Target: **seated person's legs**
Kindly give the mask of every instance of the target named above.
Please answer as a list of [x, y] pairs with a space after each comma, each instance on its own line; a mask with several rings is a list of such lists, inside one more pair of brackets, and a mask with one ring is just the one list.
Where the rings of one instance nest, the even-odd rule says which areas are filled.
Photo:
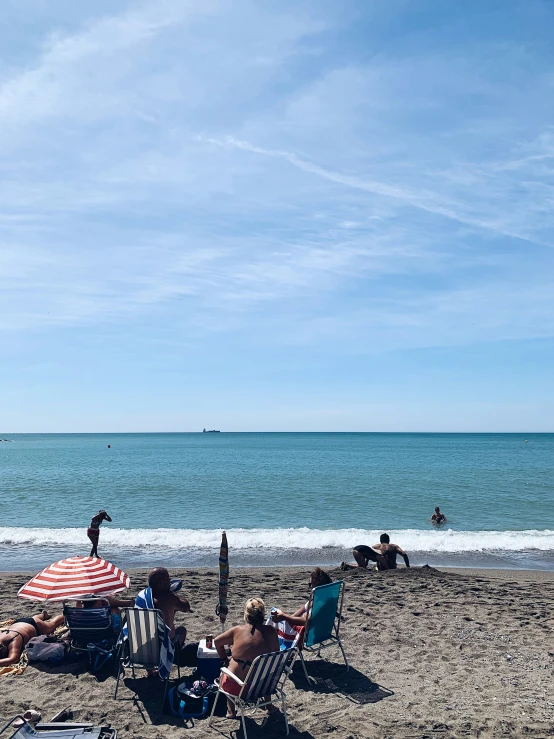
[[178, 640], [180, 646], [184, 645], [186, 640], [187, 630], [185, 626], [177, 626], [175, 629], [175, 633], [174, 640]]
[[39, 635], [51, 635], [55, 630], [57, 628], [64, 623], [64, 616], [60, 614], [60, 615], [52, 617], [49, 616], [46, 611], [33, 617], [36, 627], [36, 629]]

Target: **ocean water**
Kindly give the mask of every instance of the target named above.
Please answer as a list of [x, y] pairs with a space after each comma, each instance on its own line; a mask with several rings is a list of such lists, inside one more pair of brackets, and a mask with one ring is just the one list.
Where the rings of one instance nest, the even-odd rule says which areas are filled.
[[[168, 434], [19, 434], [3, 436], [11, 441], [0, 443], [0, 570], [35, 570], [59, 558], [90, 552], [86, 529], [93, 514], [104, 507], [114, 520], [102, 526], [99, 553], [121, 566], [216, 566], [221, 529], [228, 532], [231, 566], [334, 564], [351, 557], [352, 545], [375, 542], [384, 530], [409, 553], [413, 564], [554, 569], [554, 434], [219, 433]], [[428, 522], [436, 504], [448, 515], [448, 523], [438, 531]]]

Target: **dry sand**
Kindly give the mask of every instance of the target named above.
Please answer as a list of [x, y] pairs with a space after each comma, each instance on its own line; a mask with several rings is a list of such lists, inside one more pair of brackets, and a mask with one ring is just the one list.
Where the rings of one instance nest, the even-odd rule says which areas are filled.
[[[407, 737], [554, 737], [554, 611], [554, 573], [510, 571], [439, 571], [429, 567], [383, 573], [329, 570], [333, 577], [344, 577], [346, 590], [342, 636], [352, 670], [347, 674], [336, 650], [328, 650], [331, 662], [311, 659], [308, 670], [319, 679], [315, 689], [308, 686], [298, 668], [287, 688], [291, 737], [304, 738], [332, 736], [336, 739]], [[185, 729], [181, 720], [161, 714], [161, 685], [140, 675], [134, 682], [128, 677], [117, 702], [112, 699], [114, 680], [97, 683], [83, 663], [54, 668], [29, 666], [21, 676], [0, 677], [0, 721], [29, 708], [39, 709], [45, 718], [70, 705], [77, 719], [113, 723], [123, 737], [217, 737], [204, 721], [196, 721], [193, 728]], [[308, 568], [231, 570], [228, 624], [238, 623], [246, 597], [260, 594], [269, 604], [295, 610], [307, 599]], [[193, 641], [219, 629], [215, 613], [217, 578], [215, 571], [176, 570], [171, 573], [184, 579], [184, 592], [191, 602], [195, 613], [182, 617]], [[0, 576], [1, 618], [32, 615], [40, 610], [35, 604], [15, 598], [18, 588], [28, 578], [20, 573]], [[269, 718], [263, 726], [248, 722], [249, 739], [284, 736], [284, 725], [281, 716]], [[237, 736], [238, 723], [219, 719], [216, 726], [224, 736]], [[144, 585], [146, 572], [131, 573], [137, 591]]]

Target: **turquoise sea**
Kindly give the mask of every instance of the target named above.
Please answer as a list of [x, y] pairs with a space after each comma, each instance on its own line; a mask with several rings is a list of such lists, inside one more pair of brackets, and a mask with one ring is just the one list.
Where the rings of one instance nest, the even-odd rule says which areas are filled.
[[[375, 542], [384, 530], [409, 553], [414, 564], [535, 568], [554, 569], [554, 434], [224, 433], [212, 434], [194, 433], [148, 434], [8, 434], [0, 445], [0, 570], [36, 569], [60, 558], [90, 551], [85, 531], [92, 515], [103, 506], [114, 520], [102, 526], [99, 552], [121, 566], [216, 566], [221, 529], [228, 531], [231, 563], [236, 566], [313, 563], [334, 564], [350, 557], [352, 545]], [[448, 524], [438, 531], [428, 521], [436, 504], [448, 515]]]

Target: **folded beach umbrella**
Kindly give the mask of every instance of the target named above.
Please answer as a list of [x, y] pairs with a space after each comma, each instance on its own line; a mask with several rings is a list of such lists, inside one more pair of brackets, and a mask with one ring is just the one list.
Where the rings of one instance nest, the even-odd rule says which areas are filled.
[[120, 569], [106, 560], [90, 557], [76, 556], [53, 563], [34, 577], [18, 591], [18, 597], [32, 600], [45, 601], [61, 601], [65, 599], [80, 598], [89, 595], [95, 595], [115, 593], [130, 587], [130, 578]]
[[224, 626], [228, 612], [227, 597], [229, 570], [228, 555], [228, 546], [226, 532], [223, 530], [220, 549], [219, 562], [219, 600], [216, 609], [216, 614], [219, 616], [223, 631]]

